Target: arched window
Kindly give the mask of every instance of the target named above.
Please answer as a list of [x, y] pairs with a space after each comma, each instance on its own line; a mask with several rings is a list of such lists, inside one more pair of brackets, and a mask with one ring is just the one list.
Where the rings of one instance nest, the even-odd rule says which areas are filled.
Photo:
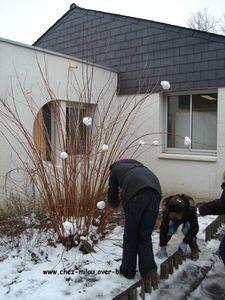
[[94, 105], [84, 103], [68, 101], [52, 101], [45, 104], [38, 113], [34, 121], [33, 136], [35, 145], [39, 152], [43, 160], [50, 161], [52, 160], [56, 153], [56, 148], [59, 151], [65, 150], [69, 155], [76, 155], [86, 153], [87, 149], [90, 131], [83, 123], [83, 118], [90, 115], [93, 119], [94, 109]]
[[51, 102], [49, 102], [44, 105], [38, 113], [35, 119], [34, 123], [33, 132], [33, 136], [35, 145], [38, 150], [40, 155], [43, 160], [51, 160], [51, 141], [52, 125], [51, 123], [52, 119], [51, 106]]

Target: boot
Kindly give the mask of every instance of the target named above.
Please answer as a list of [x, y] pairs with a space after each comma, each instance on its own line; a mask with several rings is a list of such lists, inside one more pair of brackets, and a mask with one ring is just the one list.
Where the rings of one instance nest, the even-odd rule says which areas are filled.
[[199, 253], [200, 251], [197, 243], [197, 239], [194, 239], [189, 245], [191, 249], [191, 251], [190, 258], [194, 260], [197, 260], [199, 257]]

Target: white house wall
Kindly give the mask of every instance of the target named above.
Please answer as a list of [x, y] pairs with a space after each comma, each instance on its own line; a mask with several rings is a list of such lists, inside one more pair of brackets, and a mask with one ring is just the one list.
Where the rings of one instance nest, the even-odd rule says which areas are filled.
[[[98, 66], [89, 65], [81, 61], [52, 52], [6, 40], [0, 38], [0, 97], [12, 107], [16, 105], [17, 112], [26, 128], [32, 135], [34, 116], [28, 106], [28, 101], [36, 113], [44, 104], [53, 99], [63, 100], [80, 101], [89, 99], [90, 103], [97, 103], [100, 93], [105, 103], [109, 102], [115, 93], [117, 85], [117, 73], [105, 68]], [[0, 202], [5, 196], [5, 176], [11, 170], [18, 167], [18, 158], [15, 152], [1, 134], [0, 141], [1, 141], [0, 154]], [[5, 134], [14, 148], [20, 152], [20, 145], [15, 138], [9, 136], [4, 125], [0, 123], [0, 131]], [[45, 80], [47, 81], [51, 91], [47, 91]], [[23, 139], [18, 131], [17, 138]], [[101, 106], [97, 108], [101, 111], [105, 108]], [[16, 126], [12, 129], [17, 131]]]
[[[87, 65], [78, 60], [72, 59], [62, 55], [5, 40], [0, 40], [0, 97], [13, 105], [12, 94], [15, 101], [18, 112], [26, 127], [32, 133], [34, 117], [31, 113], [21, 89], [22, 85], [27, 96], [32, 96], [35, 100], [36, 110], [40, 108], [53, 97], [62, 100], [79, 101], [80, 91], [86, 91], [81, 93], [85, 98], [91, 95], [90, 99], [94, 103], [99, 99], [99, 95], [103, 96], [98, 107], [99, 115], [103, 114], [112, 98], [116, 99], [118, 107], [112, 107], [111, 114], [125, 101], [130, 101], [130, 105], [126, 106], [127, 112], [133, 104], [143, 98], [143, 94], [135, 97], [116, 96], [115, 92], [117, 85], [117, 73], [97, 66]], [[143, 103], [135, 118], [129, 125], [127, 132], [127, 137], [136, 140], [133, 149], [138, 147], [137, 158], [149, 167], [159, 177], [164, 195], [176, 193], [186, 193], [200, 199], [211, 199], [219, 196], [222, 177], [225, 167], [225, 88], [219, 88], [218, 93], [217, 156], [209, 156], [172, 154], [164, 153], [165, 122], [163, 94], [159, 93], [154, 93], [148, 96]], [[1, 136], [0, 161], [0, 190], [1, 200], [4, 196], [5, 174], [17, 166], [17, 156], [5, 140]], [[52, 93], [47, 92], [39, 66], [47, 79]], [[73, 88], [68, 89], [68, 77], [71, 81], [75, 73], [76, 79], [73, 83]], [[88, 83], [83, 81], [91, 82], [91, 89], [87, 90], [82, 87]], [[154, 140], [160, 141], [158, 146], [151, 145]], [[139, 145], [139, 137], [144, 141], [145, 145]], [[5, 127], [0, 123], [0, 130], [4, 133]], [[12, 144], [19, 147], [15, 140], [11, 139]], [[124, 154], [130, 155], [132, 150]], [[123, 144], [126, 146], [126, 137]]]
[[[144, 137], [145, 145], [139, 148], [138, 153], [143, 153], [140, 155], [137, 154], [137, 158], [144, 163], [158, 176], [161, 183], [164, 196], [176, 193], [186, 193], [198, 200], [209, 200], [220, 196], [221, 190], [220, 185], [222, 181], [222, 177], [225, 170], [225, 120], [224, 116], [225, 108], [225, 88], [218, 89], [217, 143], [217, 156], [171, 154], [163, 153], [165, 140], [165, 120], [163, 95], [159, 93], [151, 94], [129, 131], [134, 131], [137, 135], [143, 132], [147, 132], [151, 133], [148, 137]], [[154, 140], [159, 140], [159, 146], [150, 146]]]

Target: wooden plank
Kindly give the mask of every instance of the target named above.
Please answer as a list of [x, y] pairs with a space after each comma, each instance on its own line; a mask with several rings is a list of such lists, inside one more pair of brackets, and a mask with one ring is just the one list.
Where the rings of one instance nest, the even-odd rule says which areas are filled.
[[168, 279], [169, 275], [169, 265], [167, 261], [163, 262], [160, 266], [160, 279]]

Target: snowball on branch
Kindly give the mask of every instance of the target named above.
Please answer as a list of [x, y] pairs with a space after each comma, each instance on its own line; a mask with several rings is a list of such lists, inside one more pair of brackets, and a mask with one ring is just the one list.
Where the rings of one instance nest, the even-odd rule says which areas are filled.
[[184, 145], [187, 146], [191, 145], [191, 139], [189, 137], [185, 136], [184, 141]]
[[145, 145], [145, 141], [142, 139], [139, 140], [139, 145]]
[[158, 140], [154, 140], [152, 143], [153, 146], [158, 146], [159, 145], [159, 141]]
[[84, 117], [83, 119], [83, 123], [88, 127], [92, 125], [92, 118], [90, 117]]
[[101, 149], [102, 149], [103, 152], [107, 152], [109, 148], [110, 147], [106, 144], [103, 144]]
[[97, 203], [97, 207], [101, 210], [103, 210], [105, 207], [105, 201], [100, 201]]
[[160, 83], [163, 89], [166, 90], [170, 89], [170, 85], [169, 81], [161, 81], [161, 83]]
[[64, 151], [60, 153], [60, 157], [63, 161], [64, 160], [68, 158], [68, 156], [67, 152], [64, 152]]

